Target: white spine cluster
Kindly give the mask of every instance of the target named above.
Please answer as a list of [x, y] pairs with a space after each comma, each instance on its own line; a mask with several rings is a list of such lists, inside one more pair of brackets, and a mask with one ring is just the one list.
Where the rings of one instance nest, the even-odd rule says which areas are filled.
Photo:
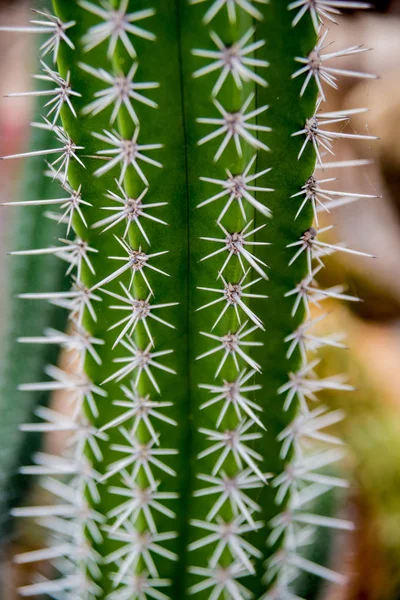
[[[214, 17], [225, 7], [227, 12], [228, 17], [230, 24], [235, 24], [237, 19], [237, 12], [241, 10], [243, 11], [257, 20], [262, 20], [262, 13], [256, 8], [255, 4], [267, 4], [269, 0], [211, 0], [211, 5], [208, 9], [203, 18], [204, 24], [209, 24]], [[210, 0], [189, 0], [190, 4], [197, 4]]]
[[[115, 122], [123, 105], [136, 127], [133, 139], [126, 139], [116, 130], [92, 133], [101, 145], [97, 155], [109, 158], [94, 174], [99, 177], [118, 165], [122, 174], [106, 195], [114, 204], [103, 209], [111, 215], [91, 225], [104, 231], [124, 225], [123, 238], [114, 236], [120, 245], [122, 255], [109, 257], [117, 262], [118, 268], [89, 288], [84, 281], [84, 272], [96, 275], [90, 255], [98, 251], [89, 245], [82, 236], [70, 239], [59, 238], [60, 244], [54, 247], [14, 252], [13, 254], [52, 254], [68, 263], [67, 274], [72, 274], [72, 289], [64, 293], [24, 293], [20, 297], [48, 301], [69, 310], [70, 321], [67, 334], [48, 328], [42, 336], [19, 339], [20, 343], [57, 344], [67, 352], [66, 370], [53, 366], [46, 367], [47, 381], [20, 385], [22, 391], [59, 391], [68, 395], [68, 414], [44, 407], [37, 408], [38, 422], [21, 425], [24, 432], [66, 433], [67, 441], [61, 456], [38, 452], [33, 465], [22, 468], [22, 473], [40, 476], [47, 504], [15, 508], [13, 516], [33, 518], [45, 531], [46, 547], [15, 556], [18, 564], [50, 560], [55, 570], [54, 579], [38, 574], [35, 581], [19, 590], [25, 598], [44, 594], [54, 598], [92, 600], [103, 592], [95, 582], [101, 579], [101, 564], [111, 565], [113, 591], [109, 596], [110, 600], [125, 599], [169, 598], [158, 588], [169, 587], [170, 581], [159, 577], [157, 561], [176, 560], [176, 555], [163, 545], [178, 535], [175, 531], [159, 532], [156, 524], [157, 513], [172, 521], [177, 517], [168, 505], [178, 494], [159, 490], [159, 475], [177, 475], [164, 461], [177, 450], [161, 448], [156, 422], [177, 426], [176, 422], [163, 412], [172, 405], [152, 397], [161, 392], [154, 374], [159, 370], [173, 374], [173, 370], [159, 362], [159, 357], [170, 354], [173, 350], [157, 351], [151, 325], [154, 321], [173, 329], [172, 324], [159, 316], [160, 310], [178, 303], [153, 303], [154, 292], [145, 271], [169, 276], [152, 262], [166, 251], [147, 253], [140, 247], [132, 248], [128, 236], [134, 228], [150, 246], [150, 240], [143, 226], [145, 220], [167, 225], [153, 213], [167, 202], [145, 202], [150, 185], [139, 162], [161, 167], [160, 163], [147, 156], [147, 151], [161, 148], [160, 144], [142, 144], [138, 142], [140, 123], [135, 108], [136, 101], [155, 109], [158, 105], [140, 92], [159, 87], [157, 82], [136, 82], [135, 77], [140, 61], [132, 42], [133, 35], [152, 41], [155, 36], [135, 23], [155, 14], [152, 9], [128, 13], [128, 0], [121, 0], [117, 8], [105, 1], [100, 5], [82, 0], [80, 6], [101, 20], [85, 34], [83, 42], [90, 62], [90, 49], [104, 43], [109, 59], [120, 41], [135, 61], [128, 73], [114, 72], [111, 62], [108, 71], [80, 63], [82, 69], [106, 85], [83, 109], [83, 113], [95, 115], [112, 106], [111, 125]], [[69, 74], [64, 78], [42, 61], [43, 73], [36, 77], [56, 86], [46, 91], [11, 94], [50, 97], [44, 122], [33, 125], [52, 131], [59, 143], [58, 148], [2, 157], [6, 159], [25, 156], [59, 155], [46, 172], [67, 192], [67, 197], [14, 203], [22, 206], [39, 205], [59, 206], [63, 213], [49, 216], [57, 219], [68, 234], [76, 221], [89, 231], [82, 207], [90, 205], [81, 195], [81, 185], [75, 190], [67, 179], [70, 160], [76, 160], [84, 167], [77, 153], [80, 149], [61, 126], [60, 117], [65, 105], [76, 118], [73, 98], [80, 95], [73, 91]], [[127, 356], [116, 360], [115, 372], [98, 386], [89, 380], [84, 370], [86, 355], [101, 365], [98, 349], [105, 343], [84, 328], [97, 321], [95, 303], [102, 300], [102, 293], [117, 300], [110, 308], [126, 312], [127, 316], [112, 325], [110, 329], [118, 329], [114, 346], [121, 344]], [[22, 30], [42, 33], [50, 31], [51, 37], [42, 50], [43, 55], [53, 49], [55, 64], [61, 42], [74, 47], [65, 33], [75, 22], [64, 23], [46, 12], [47, 21]], [[109, 465], [103, 477], [94, 470], [90, 457], [99, 463], [104, 459], [100, 445], [109, 440], [109, 430], [119, 431], [121, 442], [110, 447], [122, 457]], [[89, 421], [100, 417], [99, 400], [105, 400], [118, 408], [120, 414], [97, 430]], [[118, 505], [103, 516], [93, 508], [100, 500], [99, 484], [107, 487]], [[133, 199], [127, 192], [123, 181], [131, 170], [143, 185], [143, 191]], [[117, 542], [119, 548], [104, 558], [93, 549], [104, 537]], [[108, 398], [102, 384], [115, 380], [122, 382], [120, 399]], [[150, 293], [146, 298], [135, 296], [135, 273], [144, 279]], [[138, 322], [143, 324], [149, 343], [142, 347], [133, 340]], [[130, 273], [129, 286], [120, 281], [121, 295], [107, 289], [108, 283]], [[141, 393], [140, 381], [146, 377], [149, 393]]]
[[[271, 587], [263, 599], [285, 600], [296, 597], [292, 586], [300, 573], [305, 572], [337, 584], [343, 584], [346, 580], [345, 576], [305, 557], [305, 549], [313, 539], [318, 527], [348, 531], [353, 529], [353, 523], [345, 519], [316, 514], [314, 504], [320, 497], [336, 488], [347, 489], [348, 482], [330, 471], [330, 467], [342, 459], [344, 454], [343, 443], [328, 430], [345, 417], [341, 410], [332, 411], [318, 404], [318, 393], [326, 390], [351, 391], [352, 387], [342, 375], [319, 378], [316, 371], [319, 361], [314, 352], [323, 346], [344, 347], [341, 336], [318, 335], [318, 326], [328, 313], [323, 313], [313, 318], [311, 307], [321, 308], [321, 302], [328, 298], [358, 301], [355, 297], [345, 294], [342, 285], [322, 290], [316, 282], [315, 277], [324, 265], [323, 257], [337, 251], [366, 256], [370, 256], [350, 249], [341, 244], [329, 244], [319, 238], [332, 226], [319, 228], [318, 214], [361, 198], [375, 196], [333, 191], [324, 187], [332, 178], [321, 178], [319, 173], [326, 168], [358, 166], [352, 162], [324, 164], [323, 154], [334, 154], [335, 139], [376, 138], [347, 132], [345, 128], [352, 115], [366, 111], [362, 109], [324, 113], [319, 109], [325, 98], [323, 83], [336, 88], [336, 76], [375, 77], [368, 74], [326, 67], [325, 60], [365, 51], [362, 47], [354, 47], [332, 54], [321, 54], [327, 34], [326, 30], [319, 39], [316, 46], [307, 59], [295, 58], [305, 67], [294, 73], [293, 77], [306, 73], [306, 78], [300, 91], [302, 95], [311, 78], [315, 79], [320, 95], [315, 112], [305, 123], [304, 129], [292, 135], [306, 136], [298, 157], [300, 161], [307, 142], [313, 145], [317, 159], [315, 172], [305, 183], [301, 190], [292, 196], [293, 201], [300, 201], [296, 218], [308, 203], [312, 206], [315, 224], [301, 235], [300, 239], [288, 244], [294, 253], [289, 266], [301, 255], [306, 254], [308, 270], [306, 277], [292, 290], [285, 294], [293, 299], [292, 317], [296, 314], [300, 306], [305, 310], [306, 320], [284, 340], [288, 345], [287, 357], [297, 350], [301, 358], [298, 370], [289, 374], [288, 381], [277, 391], [284, 399], [283, 407], [286, 411], [295, 404], [296, 412], [294, 419], [278, 436], [281, 445], [281, 457], [286, 463], [284, 472], [275, 477], [271, 484], [276, 488], [276, 502], [283, 510], [270, 523], [271, 532], [268, 543], [279, 548], [266, 564], [265, 582]], [[303, 0], [289, 4], [289, 9], [300, 9], [293, 22], [294, 27], [308, 10], [317, 32], [321, 35], [322, 17], [332, 21], [341, 8], [368, 8], [365, 2], [339, 2], [328, 0]], [[341, 131], [336, 131], [330, 127], [338, 124]]]
[[[233, 113], [224, 106], [221, 93], [228, 82], [242, 91], [245, 83], [265, 87], [268, 83], [255, 69], [265, 70], [268, 61], [254, 59], [254, 52], [266, 43], [262, 39], [249, 44], [255, 30], [252, 26], [238, 40], [228, 45], [216, 32], [209, 30], [209, 34], [216, 47], [213, 51], [194, 49], [192, 53], [208, 62], [192, 74], [194, 78], [215, 74], [216, 81], [210, 92], [210, 111], [214, 105], [221, 118], [197, 118], [198, 122], [212, 127], [212, 131], [197, 142], [199, 146], [213, 141], [217, 148], [213, 161], [223, 163], [224, 153], [229, 147], [239, 158], [253, 148], [252, 156], [239, 173], [226, 170], [226, 180], [202, 176], [200, 181], [216, 186], [215, 194], [198, 203], [198, 209], [214, 203], [221, 209], [216, 224], [222, 235], [214, 237], [201, 237], [204, 242], [213, 244], [213, 250], [201, 259], [206, 260], [221, 257], [220, 266], [215, 272], [216, 284], [197, 288], [209, 294], [209, 300], [197, 309], [206, 311], [215, 306], [222, 307], [209, 330], [198, 332], [210, 340], [210, 349], [198, 356], [196, 360], [205, 361], [214, 358], [216, 382], [200, 384], [200, 388], [209, 394], [199, 408], [206, 414], [213, 411], [209, 419], [213, 428], [200, 427], [199, 432], [204, 438], [204, 449], [198, 454], [200, 487], [194, 491], [194, 497], [213, 501], [202, 518], [191, 520], [193, 536], [188, 548], [193, 554], [192, 563], [197, 561], [196, 551], [204, 549], [209, 558], [191, 569], [195, 583], [187, 590], [190, 595], [206, 591], [210, 598], [224, 600], [250, 598], [251, 594], [239, 579], [255, 574], [254, 561], [262, 559], [263, 553], [248, 541], [248, 534], [265, 526], [257, 517], [261, 507], [252, 498], [252, 492], [266, 485], [269, 474], [263, 472], [261, 455], [253, 449], [253, 441], [261, 439], [265, 430], [261, 418], [262, 408], [250, 398], [261, 386], [253, 381], [262, 368], [251, 356], [251, 349], [263, 344], [252, 339], [256, 329], [264, 330], [263, 322], [250, 306], [251, 298], [266, 299], [266, 295], [257, 293], [257, 283], [268, 278], [266, 272], [268, 266], [256, 256], [256, 247], [268, 245], [267, 241], [254, 241], [254, 235], [264, 230], [265, 223], [255, 228], [251, 216], [256, 212], [266, 219], [272, 216], [264, 197], [273, 190], [262, 182], [270, 169], [255, 172], [257, 153], [268, 151], [264, 135], [270, 128], [252, 121], [267, 110], [269, 106], [253, 107], [255, 92], [242, 96], [242, 105]], [[252, 0], [218, 0], [213, 2], [203, 18], [206, 25], [226, 6], [229, 25], [233, 25], [240, 11], [261, 20], [261, 14]], [[239, 217], [240, 225], [236, 231], [229, 230], [228, 222], [234, 208]], [[236, 280], [230, 281], [227, 274], [236, 267], [239, 274]], [[220, 332], [217, 336], [213, 330], [218, 326]], [[194, 5], [203, 0], [190, 0]]]

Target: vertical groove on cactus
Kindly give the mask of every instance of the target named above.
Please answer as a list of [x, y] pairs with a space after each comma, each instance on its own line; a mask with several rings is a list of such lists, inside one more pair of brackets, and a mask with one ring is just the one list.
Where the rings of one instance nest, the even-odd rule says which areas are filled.
[[[363, 196], [330, 189], [323, 170], [336, 138], [367, 138], [345, 130], [351, 116], [365, 109], [324, 113], [325, 84], [336, 88], [338, 76], [374, 77], [330, 66], [330, 60], [367, 50], [358, 46], [331, 53], [326, 52], [322, 20], [332, 20], [346, 3], [336, 0], [302, 0], [291, 3], [275, 0], [52, 0], [56, 17], [42, 12], [27, 30], [51, 33], [41, 55], [52, 53], [54, 65], [43, 62], [39, 78], [49, 84], [42, 122], [33, 125], [55, 135], [56, 147], [18, 156], [48, 156], [50, 174], [68, 194], [60, 205], [63, 230], [58, 245], [13, 254], [52, 254], [65, 261], [73, 280], [72, 290], [24, 294], [26, 298], [47, 300], [69, 311], [68, 331], [46, 331], [44, 336], [22, 338], [22, 343], [59, 344], [71, 359], [65, 368], [46, 366], [47, 381], [21, 384], [25, 392], [63, 390], [69, 399], [67, 414], [44, 408], [37, 410], [41, 422], [23, 425], [23, 431], [67, 432], [70, 437], [61, 457], [38, 452], [35, 465], [22, 468], [24, 473], [42, 476], [42, 487], [53, 503], [13, 509], [13, 516], [36, 518], [48, 534], [48, 547], [16, 556], [19, 563], [50, 559], [55, 567], [54, 579], [45, 574], [20, 589], [21, 595], [113, 600], [187, 598], [296, 598], [296, 576], [302, 571], [342, 584], [344, 576], [305, 557], [303, 550], [316, 527], [351, 530], [350, 521], [315, 513], [315, 500], [335, 487], [346, 488], [347, 482], [333, 466], [344, 456], [341, 443], [328, 429], [344, 416], [314, 404], [318, 390], [352, 388], [341, 375], [317, 380], [313, 352], [322, 346], [344, 347], [341, 336], [319, 337], [314, 329], [325, 315], [309, 311], [328, 297], [356, 301], [340, 285], [324, 291], [314, 282], [326, 253], [355, 251], [325, 241], [318, 213]], [[351, 2], [353, 8], [367, 8], [365, 2]]]

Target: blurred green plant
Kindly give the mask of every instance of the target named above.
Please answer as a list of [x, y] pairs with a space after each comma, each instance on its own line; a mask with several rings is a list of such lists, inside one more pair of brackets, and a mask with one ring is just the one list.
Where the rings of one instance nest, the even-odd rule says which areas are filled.
[[[27, 383], [41, 376], [43, 365], [50, 362], [58, 363], [59, 347], [44, 345], [37, 347], [18, 343], [21, 336], [34, 335], [39, 330], [51, 327], [63, 331], [68, 318], [61, 308], [49, 303], [22, 302], [15, 300], [19, 294], [30, 291], [40, 282], [41, 288], [44, 292], [56, 289], [62, 291], [68, 288], [69, 282], [62, 264], [52, 256], [28, 256], [22, 257], [17, 261], [7, 261], [7, 280], [8, 284], [4, 320], [4, 342], [2, 350], [0, 385], [1, 443], [0, 460], [1, 488], [0, 499], [0, 535], [3, 540], [11, 532], [12, 524], [9, 512], [11, 507], [17, 505], [27, 493], [32, 479], [17, 472], [21, 465], [30, 463], [34, 452], [39, 449], [41, 436], [27, 435], [19, 430], [21, 423], [32, 421], [34, 410], [40, 405], [48, 405], [50, 393], [46, 391], [38, 391], [28, 396], [17, 389], [18, 384]], [[15, 250], [23, 250], [27, 245], [31, 248], [40, 248], [44, 245], [51, 245], [57, 237], [59, 226], [56, 220], [48, 217], [49, 208], [46, 204], [36, 207], [17, 207], [12, 215], [12, 226], [6, 238]], [[33, 159], [26, 169], [18, 193], [18, 197], [49, 199], [59, 192], [58, 187], [49, 177], [43, 177], [42, 159]], [[33, 151], [54, 145], [54, 137], [50, 131], [34, 130], [29, 149]], [[37, 109], [37, 119], [42, 111], [41, 102]]]

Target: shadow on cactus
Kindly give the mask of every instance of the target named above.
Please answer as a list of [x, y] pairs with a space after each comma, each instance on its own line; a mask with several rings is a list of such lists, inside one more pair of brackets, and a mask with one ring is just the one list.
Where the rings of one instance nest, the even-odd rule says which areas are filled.
[[[53, 0], [53, 13], [37, 12], [26, 30], [49, 34], [41, 49], [41, 77], [48, 85], [41, 119], [33, 126], [54, 135], [56, 145], [20, 155], [46, 157], [47, 169], [67, 194], [60, 207], [58, 243], [14, 254], [52, 255], [64, 263], [73, 283], [71, 289], [42, 292], [40, 278], [25, 298], [56, 304], [68, 312], [66, 331], [46, 330], [22, 341], [34, 344], [59, 344], [67, 355], [63, 367], [45, 364], [43, 380], [19, 385], [27, 393], [62, 390], [68, 399], [61, 407], [38, 408], [38, 422], [23, 424], [23, 431], [63, 432], [69, 435], [60, 455], [39, 451], [22, 471], [38, 478], [52, 503], [13, 507], [12, 517], [32, 518], [44, 528], [42, 548], [15, 556], [18, 563], [41, 562], [37, 577], [19, 588], [24, 597], [180, 600], [192, 596], [200, 599], [295, 598], [297, 577], [302, 573], [341, 585], [346, 577], [308, 552], [317, 530], [352, 530], [352, 522], [336, 517], [322, 497], [349, 487], [338, 468], [345, 449], [329, 428], [344, 417], [317, 404], [317, 392], [327, 389], [352, 390], [342, 374], [317, 379], [315, 351], [322, 346], [343, 347], [339, 337], [317, 337], [311, 307], [330, 297], [354, 300], [339, 286], [322, 290], [315, 281], [326, 254], [355, 251], [326, 242], [318, 221], [318, 212], [339, 205], [346, 193], [329, 189], [325, 173], [337, 138], [374, 138], [347, 131], [351, 116], [365, 109], [331, 112], [324, 110], [325, 95], [341, 76], [373, 77], [338, 67], [336, 59], [366, 51], [359, 46], [329, 52], [326, 27], [348, 3], [335, 0], [168, 0]], [[367, 8], [365, 2], [350, 2], [353, 8]], [[41, 567], [49, 559], [54, 571]]]

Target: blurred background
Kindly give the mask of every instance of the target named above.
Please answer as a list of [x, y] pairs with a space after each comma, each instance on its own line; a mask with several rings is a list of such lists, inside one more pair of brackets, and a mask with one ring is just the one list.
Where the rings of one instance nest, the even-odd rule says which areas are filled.
[[[345, 409], [347, 416], [340, 433], [350, 447], [349, 464], [356, 486], [344, 509], [356, 523], [356, 531], [336, 541], [330, 561], [350, 575], [348, 585], [341, 589], [324, 587], [323, 598], [391, 600], [400, 598], [400, 0], [375, 0], [373, 10], [357, 15], [348, 10], [341, 19], [341, 27], [331, 26], [329, 36], [338, 49], [355, 44], [364, 44], [374, 50], [341, 61], [339, 66], [379, 74], [380, 80], [365, 81], [347, 78], [340, 81], [340, 91], [329, 95], [327, 111], [367, 106], [371, 110], [354, 118], [351, 124], [355, 131], [381, 136], [378, 142], [344, 143], [335, 146], [337, 160], [367, 159], [368, 164], [350, 169], [330, 169], [324, 177], [339, 177], [334, 189], [383, 196], [375, 199], [362, 199], [335, 209], [330, 215], [321, 214], [321, 225], [334, 224], [329, 241], [345, 241], [348, 246], [377, 256], [376, 261], [341, 253], [329, 257], [327, 269], [319, 274], [322, 287], [345, 284], [349, 293], [364, 299], [358, 303], [332, 305], [329, 309], [330, 315], [321, 325], [323, 331], [346, 331], [348, 350], [325, 352], [327, 360], [320, 362], [326, 373], [348, 372], [356, 391], [351, 394], [326, 393], [322, 402]], [[34, 55], [32, 36], [0, 33], [0, 155], [22, 152], [27, 146], [33, 108], [29, 98], [8, 99], [4, 97], [8, 92], [31, 89]], [[10, 237], [12, 210], [3, 206], [0, 215], [0, 315], [4, 315], [5, 281], [9, 259], [6, 252], [13, 245]], [[16, 198], [20, 187], [22, 163], [18, 160], [0, 163], [0, 202], [9, 202]], [[29, 1], [2, 0], [0, 4], [0, 25], [25, 25], [31, 17]], [[22, 576], [8, 559], [21, 539], [13, 536], [6, 545], [2, 578], [6, 583], [4, 600], [14, 600], [15, 580]], [[5, 327], [4, 319], [0, 319], [0, 332]]]

